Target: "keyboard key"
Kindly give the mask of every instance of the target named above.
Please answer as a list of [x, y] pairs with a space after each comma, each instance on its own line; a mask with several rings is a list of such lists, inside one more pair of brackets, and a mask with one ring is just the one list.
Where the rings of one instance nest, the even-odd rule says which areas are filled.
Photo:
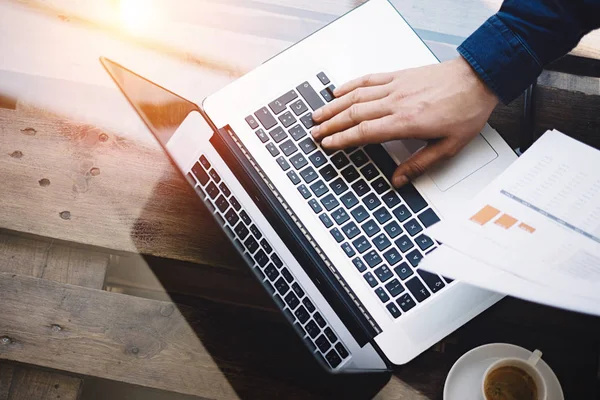
[[408, 289], [412, 294], [417, 301], [420, 302], [424, 301], [426, 298], [430, 297], [430, 293], [416, 276], [405, 283], [405, 284]]
[[243, 222], [247, 225], [249, 225], [251, 223], [251, 219], [250, 218], [244, 209], [240, 213], [240, 217], [241, 217]]
[[331, 349], [325, 356], [326, 359], [330, 366], [335, 369], [341, 362], [342, 361], [339, 356], [334, 349]]
[[289, 111], [287, 111], [278, 117], [279, 120], [284, 127], [287, 128], [295, 123], [296, 123], [296, 119], [293, 114]]
[[383, 303], [385, 303], [390, 300], [390, 299], [389, 295], [385, 292], [383, 288], [380, 287], [376, 289], [375, 292], [379, 298]]
[[358, 172], [353, 166], [350, 166], [341, 171], [342, 175], [347, 182], [350, 183], [354, 182], [360, 176]]
[[334, 98], [334, 97], [331, 91], [327, 88], [324, 89], [320, 91], [320, 93], [323, 98], [326, 102], [331, 102]]
[[302, 150], [305, 154], [309, 154], [317, 148], [316, 145], [312, 139], [313, 138], [308, 137], [300, 142], [298, 144]]
[[314, 111], [323, 106], [324, 104], [323, 100], [319, 96], [308, 82], [305, 82], [295, 88], [309, 105], [313, 111]]
[[289, 307], [293, 310], [298, 306], [300, 302], [298, 298], [293, 291], [290, 291], [284, 298], [284, 300]]
[[222, 183], [219, 186], [219, 187], [221, 191], [225, 196], [225, 197], [229, 197], [231, 194], [231, 192], [227, 186], [224, 182], [220, 182]]
[[279, 272], [272, 263], [268, 263], [270, 264], [264, 269], [264, 272], [267, 277], [270, 281], [275, 281], [279, 275]]
[[399, 224], [395, 221], [392, 221], [392, 222], [385, 226], [384, 229], [392, 239], [393, 239], [399, 235], [403, 231]]
[[344, 205], [347, 209], [350, 209], [358, 203], [358, 198], [351, 192], [347, 192], [347, 193], [341, 196], [340, 199]]
[[394, 278], [394, 279], [387, 283], [385, 285], [386, 290], [389, 292], [392, 297], [395, 297], [401, 293], [405, 290], [403, 286], [398, 280]]
[[311, 199], [309, 202], [309, 204], [315, 213], [318, 214], [323, 210], [321, 206], [317, 201], [316, 199]]
[[310, 113], [308, 113], [301, 117], [300, 120], [306, 129], [309, 129], [314, 126], [314, 122], [312, 118], [312, 114]]
[[290, 105], [290, 107], [296, 116], [299, 116], [303, 114], [307, 111], [308, 111], [308, 108], [304, 102], [300, 99]]
[[427, 236], [423, 234], [422, 234], [415, 239], [416, 244], [424, 251], [430, 247], [434, 244], [433, 240]]
[[211, 164], [210, 163], [206, 157], [205, 155], [201, 155], [200, 158], [200, 162], [205, 169], [208, 170], [211, 168]]
[[285, 279], [288, 283], [292, 283], [294, 279], [292, 275], [287, 268], [283, 267], [281, 271], [282, 274]]
[[302, 168], [306, 165], [308, 164], [308, 162], [304, 156], [300, 153], [298, 153], [290, 158], [290, 160], [295, 169], [298, 170]]
[[365, 208], [362, 205], [357, 207], [353, 210], [351, 212], [352, 215], [358, 223], [360, 223], [366, 219], [369, 215]]
[[304, 306], [300, 306], [294, 313], [294, 314], [299, 321], [303, 324], [310, 318], [310, 315]]
[[369, 163], [360, 170], [361, 174], [364, 176], [367, 181], [374, 179], [377, 175], [378, 177], [379, 173], [375, 166], [371, 163]]
[[271, 256], [271, 260], [273, 263], [277, 268], [281, 268], [283, 265], [283, 263], [277, 254], [272, 254]]
[[314, 196], [320, 197], [324, 195], [325, 193], [329, 192], [329, 189], [321, 179], [310, 185], [310, 190], [316, 195]]
[[333, 181], [330, 185], [331, 189], [333, 190], [335, 194], [339, 195], [344, 192], [348, 189], [348, 187], [342, 178], [337, 178], [337, 179]]
[[259, 248], [259, 244], [258, 243], [253, 236], [248, 236], [248, 237], [244, 242], [244, 244], [247, 250], [252, 254]]
[[382, 198], [383, 202], [391, 209], [392, 209], [401, 202], [401, 201], [398, 195], [393, 191], [388, 191]]
[[230, 226], [235, 226], [235, 224], [239, 221], [239, 217], [232, 208], [225, 214], [225, 218]]
[[254, 116], [250, 115], [251, 116], [247, 116], [245, 119], [249, 126], [253, 129], [255, 129], [259, 127], [259, 125]]
[[382, 176], [371, 183], [372, 188], [379, 194], [381, 194], [391, 189], [390, 185], [387, 182]]
[[352, 184], [352, 187], [355, 193], [360, 197], [361, 197], [370, 191], [368, 184], [362, 179], [360, 179], [360, 180]]
[[423, 256], [418, 250], [414, 250], [405, 256], [407, 259], [413, 267], [417, 267], [417, 266], [421, 260], [422, 260]]
[[233, 208], [237, 211], [239, 211], [241, 208], [241, 206], [238, 201], [235, 197], [231, 197], [230, 200], [230, 202]]
[[305, 329], [308, 334], [312, 339], [316, 338], [319, 334], [320, 333], [320, 329], [317, 325], [317, 324], [312, 320], [305, 325]]
[[335, 208], [339, 206], [339, 202], [332, 194], [328, 194], [330, 195], [327, 195], [321, 199], [321, 202], [327, 211], [330, 211]]
[[376, 251], [372, 250], [365, 254], [363, 258], [364, 258], [365, 262], [372, 268], [376, 266], [382, 262], [383, 261], [379, 255]]
[[324, 72], [321, 72], [317, 74], [317, 77], [323, 85], [328, 85], [330, 82], [329, 78], [326, 76]]
[[326, 327], [328, 328], [325, 328], [324, 333], [328, 340], [332, 343], [334, 343], [338, 341], [337, 337], [330, 327]]
[[432, 293], [436, 293], [446, 285], [443, 282], [440, 277], [430, 272], [419, 269], [417, 272], [421, 277], [427, 286], [428, 286]]
[[305, 200], [311, 197], [312, 196], [310, 192], [307, 187], [303, 184], [299, 186], [298, 185], [298, 190]]
[[319, 172], [325, 181], [329, 181], [334, 178], [338, 176], [337, 171], [329, 164], [319, 170]]
[[276, 160], [279, 165], [282, 169], [283, 171], [287, 171], [290, 167], [290, 166], [286, 159], [282, 156], [281, 156], [276, 159]]
[[377, 281], [373, 275], [369, 272], [363, 275], [363, 276], [371, 288], [377, 286]]
[[331, 220], [327, 214], [324, 213], [319, 216], [319, 217], [321, 221], [325, 226], [327, 228], [331, 227], [333, 225], [333, 221]]
[[272, 128], [277, 123], [275, 119], [272, 115], [270, 111], [265, 107], [260, 108], [262, 109], [257, 110], [254, 114], [263, 126], [267, 130]]
[[406, 312], [413, 308], [416, 304], [413, 299], [412, 299], [408, 293], [406, 293], [399, 298], [398, 297], [397, 303], [404, 312]]
[[401, 205], [401, 206], [393, 210], [393, 213], [399, 221], [399, 222], [403, 222], [408, 219], [411, 215], [406, 206], [405, 205]]
[[426, 228], [440, 221], [440, 219], [435, 213], [432, 209], [428, 209], [422, 213], [418, 216], [419, 219], [423, 224]]
[[344, 240], [343, 236], [339, 230], [338, 228], [333, 228], [330, 232], [334, 238], [338, 243], [340, 243]]
[[372, 240], [374, 244], [380, 252], [391, 246], [391, 243], [385, 234], [380, 234], [373, 238]]
[[287, 135], [285, 131], [279, 126], [278, 126], [270, 131], [269, 130], [269, 134], [276, 143], [278, 143], [282, 141], [287, 138]]
[[243, 222], [240, 222], [234, 229], [237, 236], [242, 240], [243, 240], [248, 236], [249, 232], [249, 231], [246, 227]]
[[315, 311], [315, 308], [313, 304], [308, 297], [302, 300], [302, 303], [306, 308], [309, 313], [311, 313]]
[[414, 236], [418, 233], [422, 231], [423, 228], [421, 226], [415, 219], [411, 219], [411, 220], [404, 224], [403, 226], [406, 231], [412, 236]]
[[259, 129], [255, 131], [255, 133], [259, 139], [263, 143], [267, 142], [269, 139], [267, 135], [265, 133], [263, 129]]
[[286, 109], [286, 105], [298, 97], [297, 93], [293, 90], [291, 90], [284, 94], [275, 100], [269, 103], [269, 107], [276, 115], [279, 114]]
[[392, 266], [396, 265], [402, 258], [401, 254], [394, 247], [383, 254], [384, 257], [388, 263]]
[[[194, 189], [198, 195], [199, 195], [201, 199], [205, 199], [206, 198], [206, 194], [201, 188], [199, 185], [196, 185], [194, 188]], [[190, 174], [188, 174], [188, 177], [192, 175]], [[194, 183], [195, 185], [195, 182]]]
[[390, 313], [393, 317], [394, 318], [398, 318], [401, 314], [400, 310], [399, 309], [396, 305], [396, 304], [392, 302], [388, 304], [387, 303], [386, 307]]
[[286, 156], [290, 156], [296, 152], [298, 151], [297, 147], [291, 139], [288, 139], [279, 146], [281, 150]]
[[275, 157], [280, 154], [279, 149], [272, 143], [268, 143], [266, 146], [267, 149], [272, 156]]
[[313, 317], [314, 319], [321, 328], [325, 327], [327, 324], [319, 312], [316, 312]]
[[368, 158], [366, 154], [361, 150], [359, 150], [355, 152], [350, 156], [350, 160], [355, 164], [358, 169], [368, 162]]
[[269, 293], [269, 294], [273, 295], [275, 294], [275, 290], [272, 284], [267, 281], [264, 281], [263, 284], [267, 289]]
[[352, 261], [355, 266], [359, 272], [363, 272], [365, 271], [367, 267], [359, 257], [357, 257], [352, 260]]
[[381, 230], [379, 226], [373, 219], [369, 219], [368, 221], [364, 223], [361, 227], [363, 231], [367, 234], [367, 236], [371, 237], [376, 234]]
[[389, 212], [386, 207], [382, 207], [378, 209], [373, 213], [374, 216], [380, 224], [383, 224], [392, 218], [391, 214]]
[[216, 171], [217, 170], [211, 169], [209, 172], [209, 174], [211, 177], [215, 182], [215, 183], [219, 183], [221, 181], [221, 177], [219, 175]]
[[193, 174], [197, 179], [200, 183], [200, 184], [204, 186], [209, 180], [210, 179], [208, 175], [204, 170], [199, 163], [195, 163], [193, 167], [192, 168], [192, 172]]
[[295, 185], [299, 184], [301, 181], [296, 172], [292, 170], [287, 173], [287, 175], [291, 182]]
[[327, 162], [325, 155], [320, 151], [317, 151], [309, 157], [309, 159], [314, 166], [314, 167], [318, 168]]
[[377, 207], [381, 204], [381, 202], [374, 193], [371, 193], [363, 198], [363, 202], [367, 207], [370, 211]]
[[292, 138], [297, 141], [307, 135], [307, 134], [306, 130], [300, 125], [298, 124], [290, 128], [288, 132], [292, 137]]
[[356, 239], [352, 242], [353, 246], [357, 249], [360, 254], [364, 253], [372, 247], [371, 243], [369, 242], [365, 236], [362, 235]]
[[337, 224], [340, 225], [344, 223], [350, 218], [349, 216], [344, 209], [340, 207], [335, 211], [331, 213], [331, 215]]
[[282, 298], [277, 294], [276, 293], [274, 297], [273, 297], [278, 306], [283, 309], [285, 307], [285, 303], [284, 303]]
[[425, 200], [417, 190], [411, 183], [408, 183], [399, 189], [398, 188], [398, 192], [414, 213], [418, 212], [427, 206], [427, 202]]
[[330, 158], [331, 162], [333, 163], [335, 167], [341, 170], [343, 168], [349, 164], [349, 160], [348, 159], [344, 153], [340, 151], [341, 152], [338, 152]]
[[347, 243], [343, 243], [341, 246], [343, 250], [349, 258], [354, 256], [356, 254], [353, 248]]
[[311, 167], [307, 167], [307, 168], [301, 171], [300, 170], [300, 175], [306, 183], [310, 183], [314, 181], [318, 176], [315, 170]]
[[401, 278], [399, 279], [405, 280], [413, 274], [413, 270], [410, 267], [406, 262], [401, 263], [398, 267], [394, 268], [394, 272]]
[[398, 239], [394, 242], [398, 248], [403, 252], [401, 253], [405, 253], [414, 246], [414, 245], [407, 235], [403, 235]]
[[388, 280], [393, 277], [393, 274], [389, 267], [385, 265], [382, 266], [374, 270], [375, 273], [381, 282], [384, 283]]
[[268, 254], [270, 254], [273, 250], [272, 248], [266, 239], [262, 239], [260, 243], [262, 247], [266, 252]]
[[359, 228], [357, 226], [354, 222], [351, 222], [342, 227], [342, 230], [348, 239], [352, 239], [357, 236], [360, 232]]
[[[221, 214], [217, 213], [215, 215], [219, 221], [221, 225], [225, 225], [225, 221], [222, 216]], [[226, 233], [229, 233], [230, 231], [228, 227], [225, 227], [226, 231]]]
[[206, 188], [206, 191], [210, 197], [210, 198], [214, 200], [219, 194], [220, 192], [217, 187], [212, 181]]
[[364, 147], [365, 152], [366, 152], [377, 167], [381, 170], [383, 174], [386, 178], [391, 179], [392, 176], [397, 167], [397, 165], [381, 144], [371, 144]]

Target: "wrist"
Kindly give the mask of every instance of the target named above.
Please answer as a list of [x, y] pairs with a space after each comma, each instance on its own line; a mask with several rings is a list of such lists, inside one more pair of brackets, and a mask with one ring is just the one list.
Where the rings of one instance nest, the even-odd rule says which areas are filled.
[[499, 98], [489, 86], [485, 82], [477, 72], [471, 65], [470, 63], [461, 56], [460, 56], [450, 61], [458, 71], [459, 79], [464, 82], [469, 91], [481, 101], [493, 108], [500, 102]]

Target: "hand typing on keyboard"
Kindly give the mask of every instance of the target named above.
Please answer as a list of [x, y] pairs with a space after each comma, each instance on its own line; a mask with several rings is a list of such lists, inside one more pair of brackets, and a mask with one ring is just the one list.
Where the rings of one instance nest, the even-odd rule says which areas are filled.
[[312, 131], [313, 138], [322, 142], [322, 147], [332, 150], [399, 139], [415, 139], [428, 140], [429, 144], [400, 165], [393, 174], [392, 183], [398, 188], [419, 175], [436, 163], [457, 153], [480, 132], [499, 99], [492, 93], [466, 61], [460, 58], [439, 64], [389, 73], [369, 75], [347, 83], [333, 91], [336, 99], [313, 113], [313, 119], [318, 125]]

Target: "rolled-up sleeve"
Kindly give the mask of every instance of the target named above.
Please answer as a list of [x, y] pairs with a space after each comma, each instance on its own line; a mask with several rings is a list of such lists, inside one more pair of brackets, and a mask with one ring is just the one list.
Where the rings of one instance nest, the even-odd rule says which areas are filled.
[[498, 96], [503, 103], [507, 104], [520, 95], [540, 74], [544, 66], [567, 53], [575, 46], [586, 33], [600, 26], [600, 0], [506, 0], [498, 13], [491, 17], [458, 47], [458, 51], [469, 63], [482, 79]]

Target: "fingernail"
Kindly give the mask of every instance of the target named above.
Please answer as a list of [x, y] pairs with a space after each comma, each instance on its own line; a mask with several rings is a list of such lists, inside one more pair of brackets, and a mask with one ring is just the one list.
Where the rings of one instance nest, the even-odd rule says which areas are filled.
[[319, 109], [314, 112], [313, 111], [312, 117], [313, 119], [317, 119], [321, 117], [322, 113], [323, 112]]
[[311, 134], [314, 136], [318, 135], [318, 134], [320, 130], [320, 128], [321, 127], [317, 126], [315, 127], [311, 130]]
[[326, 147], [330, 145], [332, 140], [330, 137], [327, 137], [322, 140], [321, 144]]
[[393, 185], [398, 188], [408, 183], [409, 180], [407, 176], [405, 175], [400, 175], [393, 178]]

